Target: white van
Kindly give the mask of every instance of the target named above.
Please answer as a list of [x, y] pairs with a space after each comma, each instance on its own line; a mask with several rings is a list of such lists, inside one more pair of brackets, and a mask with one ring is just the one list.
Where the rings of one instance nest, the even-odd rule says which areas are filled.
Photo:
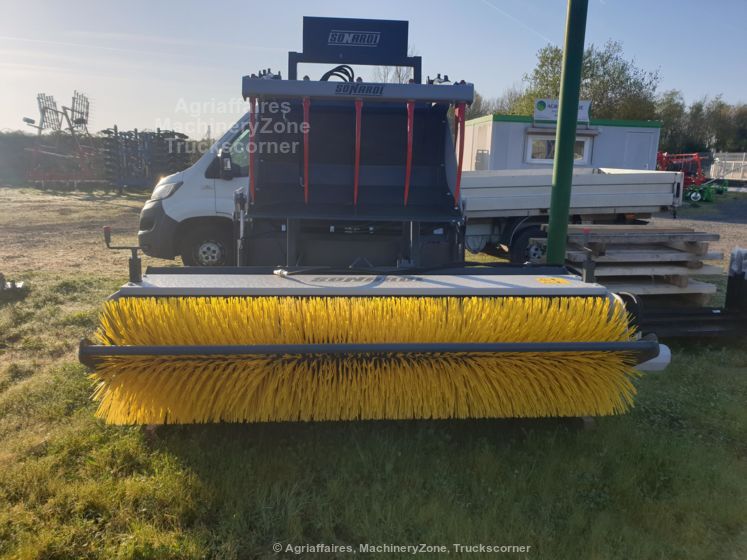
[[[147, 255], [171, 260], [180, 255], [185, 265], [196, 266], [216, 266], [233, 264], [235, 257], [232, 247], [233, 227], [234, 191], [248, 185], [248, 153], [246, 146], [249, 136], [247, 113], [207, 152], [192, 167], [160, 179], [141, 212], [138, 236], [139, 245]], [[220, 147], [230, 146], [231, 178], [221, 178]]]

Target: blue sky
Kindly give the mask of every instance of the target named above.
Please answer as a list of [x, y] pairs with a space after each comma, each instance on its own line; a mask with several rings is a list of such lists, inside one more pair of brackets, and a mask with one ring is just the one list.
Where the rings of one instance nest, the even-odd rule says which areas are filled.
[[[424, 75], [439, 72], [475, 83], [479, 92], [493, 97], [515, 84], [534, 66], [537, 50], [547, 43], [562, 44], [566, 4], [561, 0], [350, 0], [199, 1], [129, 0], [123, 2], [68, 0], [63, 2], [0, 0], [0, 130], [23, 128], [22, 116], [37, 117], [36, 93], [54, 94], [59, 104], [68, 103], [74, 89], [87, 93], [92, 101], [92, 130], [100, 130], [116, 123], [125, 128], [175, 127], [200, 137], [209, 123], [214, 131], [228, 127], [243, 108], [240, 103], [240, 76], [266, 66], [285, 71], [288, 50], [301, 50], [302, 16], [307, 15], [410, 20], [410, 44], [424, 60]], [[634, 58], [640, 67], [661, 72], [661, 90], [680, 88], [688, 101], [721, 93], [728, 102], [747, 101], [747, 59], [744, 55], [743, 37], [747, 11], [746, 0], [702, 1], [687, 0], [590, 0], [586, 42], [600, 44], [610, 39], [622, 41], [626, 55]], [[308, 69], [314, 78], [319, 69]]]

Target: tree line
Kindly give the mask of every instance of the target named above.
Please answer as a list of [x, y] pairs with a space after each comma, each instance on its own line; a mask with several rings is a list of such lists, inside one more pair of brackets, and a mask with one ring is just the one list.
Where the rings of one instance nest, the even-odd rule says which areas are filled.
[[[711, 98], [706, 97], [687, 104], [679, 90], [658, 91], [660, 80], [659, 71], [648, 71], [637, 66], [634, 60], [626, 59], [620, 42], [610, 41], [599, 47], [593, 44], [586, 48], [582, 66], [581, 99], [590, 100], [592, 118], [644, 120], [657, 120], [661, 122], [660, 150], [672, 153], [714, 151], [747, 152], [747, 103], [728, 104], [718, 95]], [[467, 118], [473, 118], [497, 112], [506, 114], [531, 115], [535, 98], [557, 98], [559, 94], [562, 57], [562, 48], [548, 44], [537, 52], [537, 64], [532, 71], [524, 75], [521, 83], [507, 89], [500, 97], [489, 99], [476, 93], [474, 102], [468, 111]]]

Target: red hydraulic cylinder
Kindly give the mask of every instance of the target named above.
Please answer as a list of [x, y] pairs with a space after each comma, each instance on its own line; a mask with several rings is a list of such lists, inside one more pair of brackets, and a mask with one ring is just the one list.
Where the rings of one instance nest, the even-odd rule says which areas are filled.
[[458, 153], [457, 172], [454, 196], [455, 208], [458, 208], [460, 203], [460, 191], [463, 165], [464, 149], [465, 123], [466, 104], [462, 102], [456, 105], [455, 110], [457, 135], [458, 137]]

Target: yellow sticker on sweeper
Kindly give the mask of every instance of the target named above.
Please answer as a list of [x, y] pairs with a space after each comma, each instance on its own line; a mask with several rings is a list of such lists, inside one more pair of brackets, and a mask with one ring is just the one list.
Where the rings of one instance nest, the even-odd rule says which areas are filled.
[[570, 281], [566, 279], [557, 277], [537, 277], [536, 279], [538, 283], [547, 284], [559, 285], [564, 284], [570, 284]]

